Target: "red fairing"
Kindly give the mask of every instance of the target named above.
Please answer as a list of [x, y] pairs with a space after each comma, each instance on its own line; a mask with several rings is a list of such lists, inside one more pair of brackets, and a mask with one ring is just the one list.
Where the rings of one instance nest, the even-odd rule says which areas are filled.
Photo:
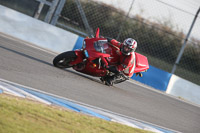
[[76, 60], [75, 60], [69, 63], [71, 64], [69, 65], [73, 65], [78, 64], [82, 62], [83, 62], [84, 56], [83, 52], [80, 50], [75, 50], [75, 53], [77, 57]]
[[[113, 52], [112, 47], [107, 44], [107, 40], [105, 38], [85, 38], [84, 41], [86, 45], [83, 50], [75, 51], [75, 52], [77, 56], [77, 59], [69, 64], [74, 65], [82, 64], [82, 67], [72, 67], [76, 70], [80, 72], [94, 76], [101, 77], [106, 75], [107, 74], [107, 70], [103, 67], [101, 63], [99, 65], [99, 62], [103, 62], [107, 67], [109, 61], [110, 61], [109, 57], [114, 54], [110, 54]], [[84, 52], [84, 51], [86, 52], [88, 57], [87, 58]], [[96, 35], [97, 37], [99, 36], [98, 33]], [[101, 41], [102, 42], [98, 44], [99, 41]], [[98, 30], [97, 32], [99, 32]]]
[[135, 52], [136, 60], [136, 66], [134, 72], [134, 73], [146, 71], [148, 68], [149, 70], [149, 65], [147, 57], [145, 57], [145, 56]]

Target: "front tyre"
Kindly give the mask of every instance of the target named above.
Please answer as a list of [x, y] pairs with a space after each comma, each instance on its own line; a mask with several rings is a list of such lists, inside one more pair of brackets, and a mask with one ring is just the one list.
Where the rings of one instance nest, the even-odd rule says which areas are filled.
[[56, 56], [53, 60], [53, 64], [55, 67], [62, 68], [66, 68], [73, 67], [68, 64], [72, 61], [74, 61], [77, 57], [74, 51], [69, 51], [62, 53]]

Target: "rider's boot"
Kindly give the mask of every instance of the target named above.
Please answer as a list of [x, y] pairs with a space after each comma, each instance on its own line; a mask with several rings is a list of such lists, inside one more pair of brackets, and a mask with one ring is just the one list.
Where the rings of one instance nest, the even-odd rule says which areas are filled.
[[136, 74], [136, 78], [139, 74], [140, 77], [143, 77], [143, 74], [139, 72], [137, 73]]

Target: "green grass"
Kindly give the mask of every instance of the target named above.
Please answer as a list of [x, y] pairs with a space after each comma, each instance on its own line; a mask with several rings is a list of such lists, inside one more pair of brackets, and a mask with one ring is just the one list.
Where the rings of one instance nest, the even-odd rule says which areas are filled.
[[62, 108], [54, 106], [50, 106], [46, 105], [33, 101], [12, 96], [3, 94], [0, 94], [0, 133], [134, 133], [132, 132], [139, 133], [147, 133], [148, 131], [137, 129], [124, 125], [119, 124], [114, 122], [110, 122], [105, 120], [75, 112]]

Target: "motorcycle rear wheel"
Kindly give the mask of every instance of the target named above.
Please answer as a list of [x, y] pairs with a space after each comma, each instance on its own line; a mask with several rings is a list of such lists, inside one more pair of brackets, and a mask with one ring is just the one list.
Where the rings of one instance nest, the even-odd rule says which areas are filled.
[[53, 64], [55, 67], [62, 68], [66, 68], [73, 67], [69, 65], [69, 63], [77, 58], [77, 57], [74, 51], [68, 51], [63, 53], [62, 53], [56, 56], [53, 60]]

